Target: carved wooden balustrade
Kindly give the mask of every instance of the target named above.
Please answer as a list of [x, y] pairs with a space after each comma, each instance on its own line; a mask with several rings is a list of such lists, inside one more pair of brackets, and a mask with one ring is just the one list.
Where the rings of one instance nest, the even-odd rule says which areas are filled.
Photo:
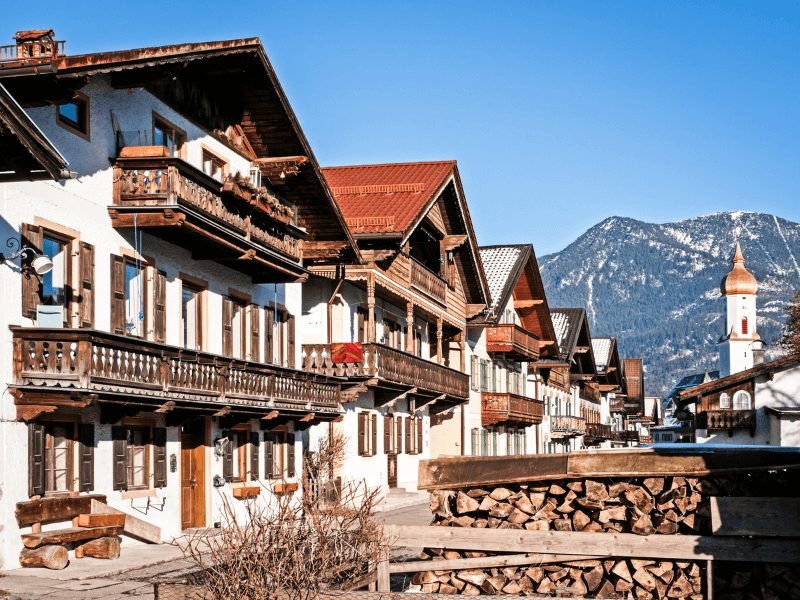
[[442, 304], [446, 303], [447, 295], [447, 283], [435, 273], [424, 266], [412, 258], [410, 261], [410, 280], [413, 287], [429, 296]]
[[93, 330], [75, 329], [14, 328], [13, 332], [14, 350], [14, 387], [35, 389], [39, 393], [49, 389], [152, 398], [154, 404], [158, 405], [166, 401], [211, 402], [223, 405], [261, 407], [267, 410], [280, 409], [337, 413], [339, 408], [340, 385], [300, 371], [175, 347]]
[[747, 429], [754, 430], [756, 422], [756, 417], [755, 410], [716, 409], [718, 410], [708, 410], [700, 412], [697, 417], [697, 429], [720, 430]]
[[48, 62], [56, 59], [65, 54], [65, 41], [57, 40], [42, 39], [18, 44], [0, 46], [0, 64], [5, 63], [30, 62]]
[[[113, 207], [150, 209], [136, 220], [139, 227], [163, 226], [173, 215], [169, 211], [179, 212], [187, 209], [206, 221], [196, 225], [202, 228], [211, 224], [245, 241], [260, 245], [269, 250], [277, 251], [298, 262], [302, 255], [300, 241], [284, 223], [273, 222], [255, 211], [248, 201], [223, 198], [221, 192], [222, 184], [181, 159], [174, 157], [143, 157], [131, 158], [119, 157], [114, 166], [114, 188]], [[160, 209], [164, 209], [164, 218], [156, 220], [151, 216]], [[121, 219], [112, 212], [115, 223]], [[130, 227], [127, 219], [123, 226]], [[246, 243], [242, 248], [243, 252], [247, 250]]]
[[565, 437], [576, 436], [584, 434], [586, 429], [585, 419], [581, 417], [565, 415], [550, 415], [550, 426], [551, 434], [555, 437]]
[[609, 409], [611, 413], [625, 413], [625, 404], [623, 398], [612, 398], [609, 402]]
[[539, 357], [539, 341], [538, 337], [516, 324], [499, 324], [486, 328], [486, 344], [488, 353], [503, 353], [509, 358], [523, 362], [537, 361]]
[[586, 424], [586, 436], [589, 438], [600, 441], [611, 439], [611, 425], [592, 422]]
[[502, 423], [513, 423], [527, 425], [538, 424], [542, 422], [544, 410], [542, 401], [510, 393], [488, 392], [481, 392], [481, 407], [482, 425], [487, 426]]
[[639, 432], [634, 430], [614, 430], [611, 432], [610, 441], [617, 443], [639, 443]]
[[461, 400], [467, 399], [469, 395], [469, 378], [467, 374], [396, 349], [380, 344], [367, 344], [353, 343], [345, 345], [354, 349], [357, 356], [333, 356], [331, 346], [346, 346], [342, 344], [321, 344], [303, 345], [303, 369], [310, 372], [339, 377], [371, 379], [375, 378], [388, 383], [410, 388], [417, 388], [420, 393], [442, 395]]

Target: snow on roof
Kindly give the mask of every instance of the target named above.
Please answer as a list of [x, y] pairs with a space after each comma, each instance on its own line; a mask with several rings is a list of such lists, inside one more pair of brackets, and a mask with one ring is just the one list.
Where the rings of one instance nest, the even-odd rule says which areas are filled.
[[551, 311], [551, 316], [556, 335], [556, 337], [559, 347], [562, 348], [567, 336], [569, 329], [569, 320], [566, 314], [567, 313]]
[[487, 278], [491, 297], [491, 305], [493, 309], [503, 308], [496, 306], [503, 294], [504, 289], [518, 259], [522, 250], [519, 246], [497, 246], [499, 247], [481, 248], [480, 253], [481, 258]]
[[612, 338], [592, 338], [592, 347], [595, 359], [597, 372], [605, 371], [610, 361], [610, 356], [612, 345]]

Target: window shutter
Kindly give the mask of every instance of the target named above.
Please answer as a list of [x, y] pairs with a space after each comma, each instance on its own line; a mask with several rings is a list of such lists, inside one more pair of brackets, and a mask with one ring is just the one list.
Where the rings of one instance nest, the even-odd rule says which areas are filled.
[[[35, 320], [37, 317], [37, 307], [41, 301], [40, 293], [41, 283], [39, 278], [32, 270], [26, 269], [21, 276], [22, 286], [22, 312], [23, 316]], [[43, 231], [42, 227], [27, 224], [23, 224], [21, 228], [21, 246], [31, 246], [36, 252], [42, 253], [43, 237]], [[28, 265], [30, 260], [30, 255], [26, 254], [23, 258], [23, 265]]]
[[364, 456], [366, 453], [366, 421], [367, 413], [363, 412], [359, 412], [357, 415], [358, 423], [358, 452], [359, 456]]
[[166, 340], [166, 291], [167, 283], [166, 274], [162, 271], [156, 271], [154, 283], [154, 311], [153, 315], [154, 319], [154, 337], [156, 342], [164, 343]]
[[295, 433], [287, 433], [287, 476], [291, 478], [295, 477], [296, 472], [295, 467]]
[[225, 431], [223, 437], [227, 437], [228, 442], [225, 447], [223, 458], [223, 477], [226, 482], [231, 482], [233, 477], [233, 458], [232, 445], [231, 441], [234, 434], [232, 431]]
[[287, 322], [287, 343], [288, 361], [288, 365], [290, 368], [294, 368], [296, 363], [295, 352], [295, 315], [288, 315]]
[[358, 307], [357, 312], [358, 342], [365, 343], [366, 341], [365, 323], [365, 319], [366, 315], [364, 310]]
[[369, 454], [373, 456], [376, 454], [377, 440], [377, 414], [372, 413], [371, 418], [371, 443], [370, 450]]
[[92, 491], [94, 488], [94, 424], [82, 423], [79, 426], [79, 490], [83, 492]]
[[77, 312], [79, 316], [79, 326], [89, 328], [94, 327], [94, 273], [95, 267], [94, 260], [95, 254], [93, 245], [85, 242], [80, 242], [79, 251], [79, 279], [78, 284], [79, 288]]
[[112, 426], [113, 453], [113, 490], [125, 490], [127, 487], [127, 437], [125, 428], [121, 426]]
[[473, 391], [477, 391], [479, 387], [479, 381], [478, 379], [479, 375], [479, 371], [478, 364], [479, 358], [473, 355], [471, 358], [471, 369], [470, 386]]
[[416, 418], [416, 431], [417, 439], [416, 452], [417, 454], [422, 453], [423, 449], [423, 423], [422, 418]]
[[388, 455], [391, 451], [391, 439], [392, 417], [385, 414], [383, 418], [384, 446], [384, 453]]
[[259, 479], [259, 448], [260, 444], [258, 432], [250, 432], [250, 439], [251, 451], [250, 460], [250, 476], [251, 480], [255, 481]]
[[264, 353], [265, 351], [264, 362], [271, 364], [274, 362], [274, 346], [273, 342], [274, 330], [274, 309], [271, 307], [267, 307], [265, 315], [265, 346]]
[[45, 492], [45, 476], [44, 461], [45, 435], [44, 426], [38, 423], [29, 423], [28, 428], [28, 445], [29, 467], [29, 496], [43, 495]]
[[403, 451], [403, 426], [402, 417], [395, 417], [396, 433], [396, 438], [395, 436], [397, 446], [395, 450], [396, 454], [401, 454]]
[[222, 353], [228, 356], [232, 355], [233, 351], [232, 320], [233, 304], [231, 299], [227, 297], [224, 297], [222, 307]]
[[167, 461], [166, 442], [167, 432], [166, 428], [160, 427], [156, 427], [153, 431], [155, 461], [154, 478], [154, 487], [161, 488], [167, 487]]
[[111, 271], [110, 275], [111, 291], [111, 327], [112, 333], [124, 335], [126, 333], [125, 320], [125, 282], [124, 278], [125, 272], [125, 267], [124, 260], [121, 256], [111, 255]]
[[250, 304], [250, 330], [251, 334], [250, 351], [250, 358], [252, 361], [259, 362], [261, 361], [260, 328], [261, 311], [259, 306], [255, 304]]
[[412, 439], [411, 434], [412, 419], [409, 417], [405, 417], [405, 452], [408, 454], [412, 454], [412, 448], [411, 443]]
[[264, 447], [264, 453], [265, 457], [264, 461], [265, 467], [265, 479], [272, 479], [275, 477], [274, 468], [274, 436], [272, 432], [266, 431], [263, 433]]

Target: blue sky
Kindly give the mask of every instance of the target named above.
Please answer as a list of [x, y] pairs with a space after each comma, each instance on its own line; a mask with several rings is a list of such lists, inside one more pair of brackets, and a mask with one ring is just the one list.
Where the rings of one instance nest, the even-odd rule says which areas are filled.
[[509, 1], [501, 3], [456, 1], [350, 2], [323, 1], [139, 2], [63, 2], [5, 3], [0, 36], [10, 38], [17, 29], [53, 27], [72, 53], [139, 47], [168, 43], [258, 36], [262, 40], [322, 165], [457, 158], [480, 243], [533, 242], [539, 255], [561, 249], [591, 225], [612, 214], [662, 222], [723, 210], [764, 210], [800, 222], [800, 2], [635, 2]]

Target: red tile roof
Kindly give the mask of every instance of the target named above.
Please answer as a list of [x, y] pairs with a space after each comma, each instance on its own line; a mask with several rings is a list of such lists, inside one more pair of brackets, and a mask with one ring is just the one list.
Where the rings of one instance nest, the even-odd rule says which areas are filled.
[[442, 161], [331, 167], [326, 167], [322, 170], [352, 234], [387, 233], [405, 233], [436, 193], [455, 167], [455, 161]]

